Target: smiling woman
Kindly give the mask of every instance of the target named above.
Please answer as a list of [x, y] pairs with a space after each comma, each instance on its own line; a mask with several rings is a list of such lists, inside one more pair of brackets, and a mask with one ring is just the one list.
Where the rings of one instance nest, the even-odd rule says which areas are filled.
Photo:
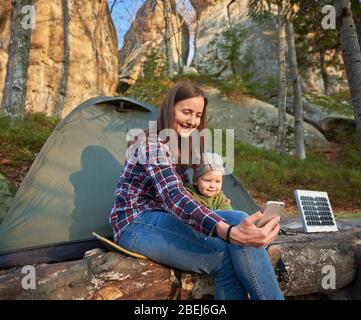
[[174, 107], [174, 113], [175, 129], [178, 135], [182, 137], [189, 137], [192, 132], [197, 129], [200, 124], [202, 117], [204, 106], [204, 98], [201, 96], [197, 96], [199, 97], [190, 98], [177, 102]]
[[284, 299], [267, 253], [264, 247], [274, 240], [279, 230], [279, 217], [273, 219], [260, 229], [254, 225], [263, 215], [259, 211], [249, 216], [241, 211], [213, 211], [196, 201], [186, 190], [184, 185], [190, 182], [186, 170], [193, 165], [178, 165], [179, 161], [175, 163], [171, 159], [179, 159], [181, 151], [177, 146], [170, 145], [158, 134], [164, 129], [171, 129], [179, 139], [190, 139], [192, 131], [206, 129], [206, 113], [207, 99], [203, 91], [189, 80], [178, 84], [170, 89], [163, 102], [157, 125], [157, 135], [154, 139], [149, 133], [141, 135], [132, 145], [132, 152], [128, 153], [139, 159], [149, 160], [141, 163], [127, 156], [115, 193], [115, 198], [109, 221], [113, 228], [115, 242], [127, 250], [141, 254], [157, 262], [177, 269], [215, 275], [215, 299]]

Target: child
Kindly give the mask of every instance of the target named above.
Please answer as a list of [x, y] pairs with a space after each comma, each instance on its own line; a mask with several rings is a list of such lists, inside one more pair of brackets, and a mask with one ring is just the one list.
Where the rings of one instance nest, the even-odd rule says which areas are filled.
[[185, 187], [195, 200], [206, 207], [211, 210], [232, 210], [229, 199], [224, 194], [221, 190], [222, 186], [223, 178], [225, 171], [222, 158], [218, 154], [212, 153], [205, 153], [203, 157], [203, 163], [197, 166], [193, 171], [193, 185], [188, 185]]

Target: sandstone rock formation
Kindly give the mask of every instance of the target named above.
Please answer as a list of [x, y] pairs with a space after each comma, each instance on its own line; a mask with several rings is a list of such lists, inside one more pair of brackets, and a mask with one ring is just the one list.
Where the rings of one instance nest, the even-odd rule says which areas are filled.
[[[259, 100], [245, 96], [242, 97], [242, 100], [235, 102], [223, 97], [217, 89], [213, 88], [206, 89], [209, 100], [209, 104], [207, 108], [208, 122], [211, 127], [217, 129], [221, 129], [234, 128], [235, 139], [244, 143], [251, 144], [260, 147], [274, 150], [277, 136], [276, 134], [278, 125], [278, 110], [274, 106]], [[328, 143], [324, 136], [319, 131], [309, 124], [304, 123], [305, 141], [306, 147], [315, 148], [321, 148], [326, 147]], [[294, 147], [294, 117], [288, 114], [286, 124], [288, 133], [287, 138], [287, 149], [290, 153]]]
[[[118, 82], [117, 36], [109, 12], [107, 0], [94, 1], [76, 0], [64, 1], [60, 0], [52, 1], [39, 0], [34, 2], [36, 17], [36, 25], [32, 33], [27, 80], [27, 91], [25, 109], [31, 112], [44, 112], [49, 115], [56, 115], [64, 116], [80, 103], [89, 98], [99, 95], [114, 95]], [[7, 0], [2, 3], [0, 10], [0, 88], [3, 88], [7, 61], [7, 50], [10, 39], [10, 23], [12, 8], [11, 1]], [[0, 101], [2, 97], [2, 90], [0, 90]]]
[[11, 1], [4, 1], [1, 5], [0, 12], [0, 102], [2, 101], [2, 97], [6, 74], [7, 65], [8, 57], [8, 48], [10, 39], [10, 35], [12, 6]]
[[[165, 57], [164, 22], [163, 6], [161, 0], [146, 0], [137, 13], [135, 19], [130, 28], [124, 37], [124, 44], [119, 53], [119, 80], [130, 85], [134, 83], [142, 71], [143, 64], [146, 59], [145, 55], [153, 48], [157, 50], [159, 55]], [[171, 38], [173, 59], [176, 66], [181, 58], [185, 65], [188, 56], [189, 46], [189, 31], [186, 23], [182, 23], [183, 19], [173, 8], [170, 20], [172, 28], [171, 32], [173, 35]]]
[[[244, 54], [248, 53], [253, 57], [253, 62], [246, 71], [253, 74], [252, 81], [264, 83], [270, 82], [277, 78], [278, 45], [277, 40], [277, 32], [276, 27], [273, 22], [260, 25], [256, 24], [248, 15], [248, 0], [235, 1], [229, 6], [230, 22], [227, 13], [227, 5], [231, 2], [228, 0], [212, 0], [206, 1], [190, 0], [197, 13], [197, 27], [195, 55], [193, 61], [193, 65], [201, 72], [225, 76], [231, 74], [230, 66], [225, 67], [225, 60], [224, 53], [220, 48], [224, 42], [224, 38], [221, 33], [226, 31], [231, 23], [233, 26], [238, 23], [240, 28], [244, 29], [248, 33], [241, 45], [240, 51]], [[311, 69], [300, 68], [300, 72], [303, 77], [303, 86], [305, 90], [320, 92], [324, 89], [320, 71], [315, 68]], [[328, 73], [340, 77], [342, 76], [342, 71], [332, 68], [328, 68]], [[332, 89], [337, 91], [341, 86], [336, 83]]]

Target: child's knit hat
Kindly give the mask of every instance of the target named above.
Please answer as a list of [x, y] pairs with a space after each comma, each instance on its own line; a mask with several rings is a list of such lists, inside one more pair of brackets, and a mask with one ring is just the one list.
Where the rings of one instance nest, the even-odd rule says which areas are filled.
[[202, 163], [197, 166], [194, 168], [193, 175], [193, 180], [197, 179], [201, 176], [209, 171], [216, 171], [220, 172], [224, 175], [225, 174], [225, 170], [223, 164], [223, 160], [221, 156], [219, 154], [215, 153], [204, 153], [202, 159]]

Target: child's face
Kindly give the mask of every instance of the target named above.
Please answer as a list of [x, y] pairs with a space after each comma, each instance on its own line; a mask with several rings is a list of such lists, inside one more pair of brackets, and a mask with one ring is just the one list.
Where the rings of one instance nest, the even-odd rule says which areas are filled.
[[223, 175], [221, 172], [215, 171], [208, 171], [197, 179], [193, 184], [197, 185], [199, 191], [203, 196], [208, 197], [212, 197], [217, 195], [221, 190], [222, 189]]

